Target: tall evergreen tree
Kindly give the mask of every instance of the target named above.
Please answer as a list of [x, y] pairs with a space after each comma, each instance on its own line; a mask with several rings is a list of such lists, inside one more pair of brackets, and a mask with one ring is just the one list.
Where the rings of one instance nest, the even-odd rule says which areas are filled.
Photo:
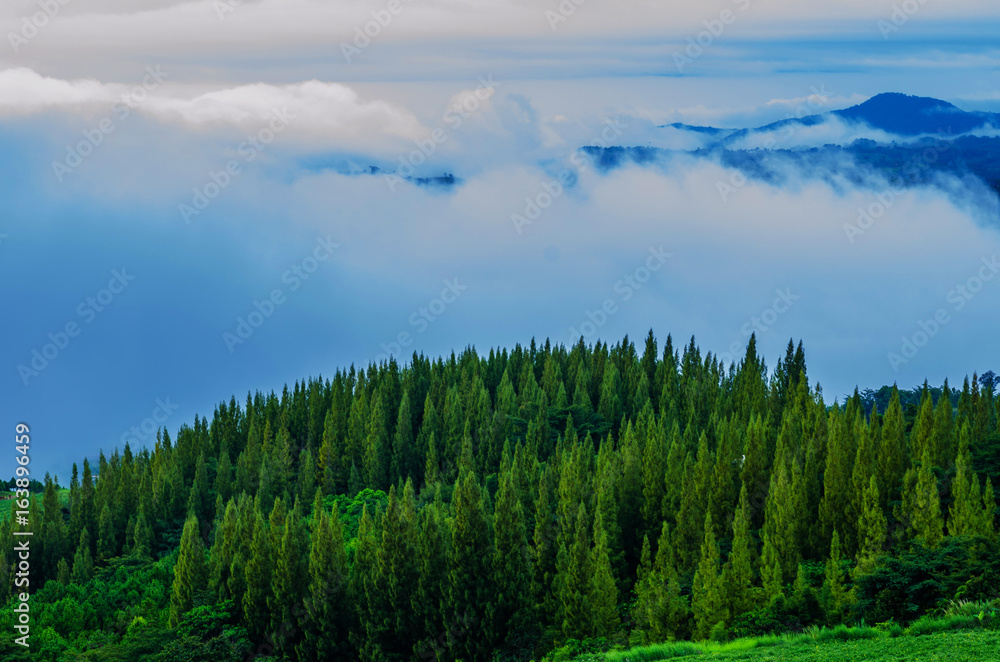
[[860, 549], [858, 557], [858, 562], [854, 570], [854, 576], [858, 577], [871, 572], [874, 568], [877, 557], [881, 554], [887, 533], [887, 526], [886, 519], [882, 511], [882, 502], [878, 490], [878, 483], [874, 475], [869, 478], [869, 484], [864, 491], [861, 508], [861, 513], [858, 524], [858, 530]]
[[700, 560], [692, 582], [691, 605], [695, 623], [693, 637], [698, 640], [707, 639], [713, 627], [720, 622], [725, 623], [728, 617], [724, 592], [723, 577], [720, 571], [720, 553], [715, 537], [710, 512], [706, 517], [704, 539], [701, 546]]
[[273, 602], [271, 581], [273, 573], [274, 562], [270, 531], [265, 520], [257, 509], [253, 506], [253, 532], [245, 574], [246, 590], [242, 597], [242, 605], [245, 622], [251, 635], [258, 638], [262, 637], [270, 627], [269, 599]]
[[643, 553], [646, 557], [646, 562], [640, 562], [633, 615], [638, 636], [634, 641], [638, 644], [647, 644], [665, 641], [669, 638], [681, 638], [685, 633], [684, 626], [687, 620], [688, 608], [686, 598], [681, 595], [681, 590], [673, 558], [668, 524], [664, 522], [658, 542], [655, 564], [651, 566], [647, 565], [649, 552], [648, 539], [644, 541]]
[[919, 469], [911, 468], [904, 480], [904, 494], [898, 519], [906, 523], [908, 533], [916, 538], [922, 539], [928, 547], [937, 547], [943, 536], [943, 523], [940, 505], [940, 497], [935, 476], [931, 469], [933, 451], [931, 447], [925, 446]]
[[594, 544], [590, 560], [591, 582], [588, 600], [592, 611], [590, 633], [593, 637], [608, 637], [618, 630], [620, 620], [617, 612], [618, 592], [611, 566], [607, 532], [604, 525], [602, 513], [598, 509], [594, 521]]
[[277, 649], [291, 651], [297, 649], [306, 625], [304, 621], [305, 611], [303, 605], [309, 583], [308, 564], [309, 539], [304, 525], [301, 502], [296, 501], [291, 512], [286, 517], [282, 528], [279, 546], [275, 548], [272, 585], [268, 606], [271, 616], [270, 637]]
[[750, 531], [749, 502], [746, 486], [741, 487], [739, 503], [736, 509], [732, 526], [733, 534], [731, 551], [724, 570], [724, 583], [728, 600], [727, 604], [730, 615], [735, 616], [750, 611], [755, 602], [752, 583], [754, 578], [753, 565], [753, 542]]
[[323, 507], [322, 501], [317, 493], [317, 500], [313, 507], [313, 515], [308, 564], [308, 585], [304, 600], [308, 618], [303, 629], [303, 636], [296, 649], [300, 660], [304, 662], [321, 662], [329, 659], [346, 660], [351, 658], [348, 640], [348, 632], [352, 622], [350, 596], [347, 583], [348, 569], [343, 537], [343, 528], [335, 505], [333, 514], [328, 514]]
[[495, 513], [493, 521], [495, 546], [492, 560], [495, 594], [489, 605], [488, 614], [493, 641], [502, 646], [512, 646], [518, 636], [522, 636], [532, 622], [530, 559], [522, 507], [515, 490], [511, 473], [502, 473], [496, 497]]
[[841, 568], [842, 554], [839, 532], [835, 530], [832, 536], [830, 556], [826, 563], [823, 590], [824, 604], [828, 621], [832, 624], [836, 624], [842, 621], [847, 600], [842, 567]]
[[491, 569], [492, 549], [490, 538], [490, 526], [483, 502], [482, 493], [473, 471], [469, 473], [455, 485], [449, 556], [449, 577], [450, 591], [447, 610], [448, 619], [453, 623], [468, 623], [468, 631], [459, 637], [449, 629], [448, 642], [450, 651], [455, 659], [481, 659], [489, 654], [489, 625], [486, 621], [486, 608], [493, 590]]
[[177, 563], [174, 568], [174, 577], [170, 603], [169, 626], [173, 627], [177, 625], [182, 617], [193, 607], [195, 593], [204, 588], [206, 577], [206, 567], [204, 555], [204, 548], [197, 518], [192, 516], [186, 520], [182, 534]]

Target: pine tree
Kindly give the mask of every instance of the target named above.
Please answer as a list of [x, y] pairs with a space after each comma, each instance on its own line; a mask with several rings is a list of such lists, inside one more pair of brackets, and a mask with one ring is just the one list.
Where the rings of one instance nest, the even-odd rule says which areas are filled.
[[193, 606], [195, 594], [203, 588], [206, 578], [206, 570], [203, 545], [197, 518], [192, 516], [186, 520], [182, 534], [177, 563], [174, 568], [174, 577], [170, 603], [169, 627], [175, 627], [181, 619]]
[[858, 527], [858, 531], [860, 547], [857, 564], [854, 570], [854, 578], [870, 573], [874, 569], [877, 558], [881, 553], [887, 534], [887, 526], [886, 519], [882, 511], [882, 502], [878, 490], [878, 483], [874, 475], [869, 478], [869, 484], [864, 491]]
[[101, 512], [98, 528], [99, 532], [98, 545], [98, 558], [103, 562], [117, 555], [118, 551], [118, 546], [113, 525], [111, 513], [108, 503], [103, 505]]
[[308, 586], [304, 601], [308, 618], [303, 629], [303, 637], [296, 649], [300, 660], [304, 662], [349, 659], [348, 631], [351, 624], [351, 609], [347, 583], [348, 569], [343, 537], [343, 528], [335, 505], [333, 514], [326, 513], [318, 494], [313, 509], [313, 521], [308, 562]]
[[709, 511], [712, 515], [717, 539], [726, 538], [731, 529], [735, 506], [739, 496], [739, 486], [738, 477], [741, 445], [742, 441], [734, 423], [730, 421], [722, 424], [719, 432], [718, 447], [712, 474], [709, 501]]
[[256, 421], [250, 427], [246, 448], [240, 454], [237, 461], [235, 493], [246, 493], [252, 496], [256, 494], [260, 481], [260, 470], [262, 459], [262, 434]]
[[495, 513], [493, 521], [495, 548], [492, 560], [495, 594], [488, 608], [488, 615], [494, 641], [499, 645], [510, 645], [532, 622], [529, 551], [522, 508], [516, 494], [511, 473], [502, 471], [496, 498]]
[[783, 586], [791, 580], [801, 558], [801, 533], [804, 524], [802, 508], [801, 475], [796, 464], [789, 470], [784, 462], [777, 462], [765, 508], [765, 517], [762, 535], [764, 542], [764, 561], [767, 572], [765, 584], [769, 597], [776, 595], [775, 589], [778, 585]]
[[270, 614], [268, 608], [269, 599], [273, 600], [271, 582], [274, 563], [270, 534], [266, 522], [256, 507], [253, 507], [254, 519], [251, 547], [245, 573], [246, 591], [242, 598], [242, 605], [245, 622], [250, 635], [261, 638], [270, 625]]
[[301, 619], [303, 615], [300, 608], [309, 582], [308, 567], [308, 557], [309, 541], [304, 527], [301, 502], [296, 501], [291, 512], [286, 517], [282, 528], [279, 546], [275, 548], [272, 588], [268, 606], [271, 615], [270, 638], [279, 650], [290, 650], [298, 647], [305, 624]]
[[668, 442], [665, 426], [665, 419], [661, 417], [657, 426], [651, 420], [645, 432], [646, 438], [642, 464], [643, 499], [642, 508], [645, 535], [656, 535], [660, 528], [663, 520], [663, 501], [666, 495], [666, 485], [665, 480], [667, 472]]
[[[666, 462], [664, 494], [661, 510], [662, 517], [666, 521], [675, 522], [680, 508], [687, 451], [685, 442], [676, 419], [674, 419], [671, 429], [668, 454]], [[655, 540], [660, 532], [650, 533], [651, 540]]]
[[608, 537], [603, 521], [602, 513], [598, 509], [594, 521], [594, 545], [590, 559], [591, 581], [588, 601], [592, 611], [590, 634], [594, 637], [608, 637], [618, 630], [620, 620], [617, 613], [618, 591], [612, 571], [609, 553]]
[[824, 474], [824, 492], [820, 507], [819, 517], [824, 536], [821, 546], [827, 549], [834, 530], [841, 532], [854, 529], [857, 517], [853, 510], [851, 495], [851, 479], [856, 451], [853, 447], [852, 436], [848, 431], [847, 414], [840, 412], [835, 406], [830, 415], [829, 425], [830, 437]]
[[94, 567], [91, 550], [89, 533], [85, 527], [81, 532], [80, 539], [74, 559], [71, 575], [73, 583], [82, 586], [87, 584], [93, 575]]
[[953, 484], [953, 498], [948, 517], [948, 535], [970, 535], [991, 537], [993, 532], [992, 519], [992, 495], [985, 504], [978, 477], [972, 467], [972, 458], [969, 448], [969, 426], [965, 422], [960, 431], [960, 438], [956, 461], [956, 474]]
[[211, 506], [207, 473], [204, 455], [200, 454], [197, 461], [194, 479], [187, 503], [187, 511], [189, 516], [193, 515], [198, 521], [207, 521], [212, 519]]
[[905, 431], [905, 427], [898, 389], [893, 386], [891, 399], [883, 421], [882, 432], [882, 441], [879, 447], [876, 476], [879, 481], [878, 489], [882, 499], [882, 509], [888, 509], [891, 504], [899, 499], [903, 477], [907, 465]]
[[390, 442], [387, 427], [385, 409], [380, 395], [376, 394], [372, 401], [366, 436], [364, 444], [363, 476], [365, 485], [374, 489], [385, 489], [387, 485], [390, 449]]
[[728, 617], [724, 588], [720, 571], [720, 553], [715, 537], [710, 512], [706, 517], [704, 539], [701, 546], [700, 560], [693, 581], [691, 597], [691, 606], [695, 622], [693, 637], [697, 640], [706, 640], [715, 625], [721, 622], [725, 623]]
[[855, 435], [858, 441], [851, 479], [851, 496], [852, 512], [857, 513], [858, 519], [855, 528], [857, 532], [856, 544], [853, 548], [845, 546], [845, 553], [850, 557], [854, 551], [859, 551], [864, 545], [864, 532], [857, 528], [864, 517], [864, 495], [870, 484], [870, 479], [874, 478], [877, 470], [877, 458], [878, 450], [876, 442], [880, 440], [881, 435], [877, 427], [878, 416], [877, 409], [873, 406], [871, 417], [871, 426], [866, 425], [860, 412], [856, 418], [855, 427]]
[[903, 518], [907, 525], [908, 532], [914, 537], [923, 540], [928, 547], [937, 547], [943, 536], [943, 523], [940, 506], [940, 499], [936, 479], [931, 469], [932, 448], [926, 447], [918, 470], [910, 474], [910, 480], [904, 480], [905, 486], [902, 505]]
[[933, 465], [944, 467], [950, 466], [954, 463], [957, 446], [952, 406], [950, 398], [950, 389], [946, 379], [935, 410], [930, 444], [933, 454]]
[[918, 413], [909, 437], [909, 457], [916, 463], [923, 460], [926, 454], [932, 467], [936, 459], [936, 450], [932, 443], [934, 420], [934, 413], [931, 394], [925, 381]]
[[827, 561], [825, 571], [825, 578], [823, 586], [824, 606], [829, 624], [836, 624], [842, 622], [846, 600], [846, 596], [843, 581], [843, 572], [841, 566], [842, 554], [839, 533], [835, 530], [832, 537], [830, 557]]
[[300, 467], [295, 487], [295, 496], [305, 504], [309, 504], [313, 501], [317, 487], [317, 482], [315, 465], [312, 451], [307, 448], [299, 456]]
[[81, 511], [80, 515], [81, 529], [88, 531], [88, 538], [91, 542], [97, 540], [98, 532], [98, 522], [97, 518], [98, 514], [95, 509], [95, 494], [89, 460], [85, 458], [83, 462], [83, 476], [81, 484]]
[[223, 601], [231, 597], [228, 584], [233, 557], [237, 543], [236, 537], [238, 513], [235, 499], [227, 503], [221, 524], [217, 527], [210, 556], [211, 560], [209, 579], [209, 587], [214, 593], [218, 601]]
[[390, 488], [388, 505], [382, 519], [382, 537], [377, 552], [377, 569], [374, 576], [375, 586], [382, 596], [383, 609], [389, 617], [383, 619], [379, 632], [379, 649], [388, 660], [408, 660], [423, 631], [410, 605], [418, 592], [419, 566], [417, 561], [418, 533], [412, 483], [408, 480], [401, 496], [397, 498], [395, 487]]
[[236, 502], [237, 519], [235, 532], [231, 546], [232, 554], [228, 575], [226, 583], [228, 594], [233, 600], [237, 608], [243, 610], [243, 600], [247, 592], [247, 569], [252, 552], [252, 547], [257, 514], [254, 510], [252, 500], [244, 492]]
[[131, 552], [133, 556], [140, 558], [151, 558], [155, 541], [153, 528], [146, 518], [143, 508], [140, 508], [135, 520], [131, 535], [132, 545]]
[[56, 580], [65, 587], [71, 582], [71, 574], [69, 566], [65, 558], [60, 558], [57, 564]]
[[480, 659], [490, 652], [489, 630], [485, 610], [492, 592], [492, 546], [490, 542], [490, 526], [483, 502], [481, 489], [473, 472], [469, 472], [460, 483], [456, 482], [452, 506], [453, 510], [449, 556], [449, 577], [450, 591], [447, 610], [448, 618], [451, 623], [468, 623], [468, 631], [459, 637], [449, 629], [448, 640], [450, 652], [456, 659]]
[[224, 503], [227, 503], [232, 496], [233, 492], [233, 481], [231, 460], [228, 451], [224, 450], [220, 454], [217, 464], [214, 488], [217, 495], [221, 496]]
[[714, 460], [708, 448], [707, 435], [702, 431], [698, 444], [697, 458], [689, 472], [686, 468], [680, 508], [676, 518], [677, 526], [674, 533], [676, 541], [675, 546], [678, 553], [678, 564], [681, 569], [692, 569], [697, 561], [697, 551], [702, 540], [704, 520], [707, 509], [711, 472], [714, 465]]
[[385, 657], [379, 646], [381, 642], [379, 636], [385, 613], [382, 608], [382, 596], [378, 591], [377, 581], [378, 571], [378, 540], [375, 522], [369, 512], [366, 504], [363, 508], [358, 530], [357, 543], [354, 562], [350, 580], [351, 593], [356, 602], [356, 609], [360, 622], [360, 626], [350, 632], [352, 642], [360, 654], [361, 660], [379, 660]]
[[448, 527], [442, 515], [444, 508], [441, 498], [441, 487], [439, 482], [435, 493], [435, 501], [421, 509], [418, 522], [419, 538], [417, 551], [418, 573], [417, 591], [412, 602], [412, 609], [424, 635], [414, 648], [414, 653], [423, 660], [445, 652], [438, 635], [444, 631], [444, 614], [446, 598], [449, 594], [448, 543]]
[[982, 535], [995, 540], [997, 533], [995, 522], [995, 515], [997, 508], [993, 489], [991, 479], [987, 478], [986, 484], [982, 496], [982, 503], [981, 520], [978, 529]]
[[435, 432], [430, 432], [427, 437], [427, 452], [425, 464], [423, 472], [424, 480], [424, 487], [430, 488], [441, 483], [442, 479], [439, 456], [437, 449], [437, 442]]
[[571, 543], [563, 542], [557, 557], [556, 598], [558, 608], [556, 617], [562, 636], [562, 640], [588, 638], [593, 620], [591, 607], [588, 603], [591, 579], [591, 561], [590, 538], [588, 531], [586, 509], [582, 504], [574, 518], [574, 534]]
[[[668, 523], [664, 522], [657, 546], [655, 565], [646, 570], [644, 564], [640, 562], [639, 580], [636, 585], [636, 601], [633, 613], [639, 637], [635, 643], [642, 644], [657, 643], [673, 638], [680, 638], [685, 634], [684, 627], [688, 613], [686, 598], [682, 597], [679, 582], [674, 564]], [[648, 544], [644, 544], [643, 553], [648, 555]]]
[[348, 407], [343, 402], [339, 393], [335, 393], [331, 401], [331, 409], [325, 414], [321, 443], [316, 461], [317, 469], [317, 480], [325, 495], [346, 491], [347, 475], [345, 460], [345, 441], [347, 421], [347, 413]]
[[554, 617], [555, 610], [554, 581], [557, 571], [557, 558], [559, 546], [556, 540], [556, 518], [553, 513], [550, 498], [551, 490], [550, 486], [551, 478], [556, 472], [550, 463], [539, 478], [538, 495], [535, 505], [535, 527], [533, 533], [533, 548], [531, 593], [535, 610], [543, 624], [549, 624]]
[[724, 570], [724, 581], [727, 591], [729, 613], [734, 617], [750, 610], [754, 603], [752, 583], [754, 578], [753, 567], [752, 540], [750, 530], [749, 507], [746, 485], [741, 487], [740, 498], [733, 521], [733, 537], [731, 551]]
[[[770, 465], [770, 459], [768, 451], [767, 429], [759, 414], [750, 419], [744, 439], [744, 453], [742, 459], [741, 475], [740, 479], [755, 503], [763, 502], [768, 490], [769, 482], [768, 470]], [[758, 507], [750, 510], [751, 529], [757, 529], [762, 526], [764, 518], [763, 508]]]
[[644, 536], [639, 565], [637, 569], [637, 580], [634, 587], [635, 599], [632, 609], [632, 616], [634, 625], [630, 642], [634, 645], [647, 645], [651, 643], [649, 639], [649, 630], [651, 629], [650, 614], [654, 601], [654, 590], [652, 586], [652, 572], [651, 549], [648, 536]]
[[390, 477], [393, 482], [408, 478], [419, 480], [416, 449], [413, 434], [411, 409], [409, 391], [404, 391], [398, 414], [392, 445], [392, 455], [390, 471]]

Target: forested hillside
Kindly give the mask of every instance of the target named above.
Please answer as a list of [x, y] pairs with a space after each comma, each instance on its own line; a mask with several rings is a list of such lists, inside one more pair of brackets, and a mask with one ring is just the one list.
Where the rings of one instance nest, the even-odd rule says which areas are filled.
[[[531, 660], [558, 648], [595, 651], [609, 646], [794, 631], [813, 624], [910, 622], [948, 599], [995, 599], [1000, 589], [1000, 557], [993, 486], [1000, 476], [1000, 440], [993, 380], [966, 379], [954, 402], [925, 386], [916, 405], [905, 409], [893, 387], [883, 411], [875, 391], [829, 408], [808, 380], [803, 346], [791, 344], [772, 370], [758, 357], [754, 338], [738, 366], [725, 366], [691, 342], [678, 350], [668, 336], [661, 350], [651, 331], [640, 351], [631, 342], [521, 347], [479, 355], [472, 349], [433, 361], [421, 355], [402, 368], [394, 361], [298, 383], [285, 391], [232, 400], [138, 453], [126, 446], [72, 472], [68, 506], [62, 508], [53, 480], [32, 504], [32, 634], [30, 655], [5, 636], [0, 651], [9, 660], [240, 660], [263, 656], [290, 661]], [[9, 519], [0, 528], [0, 579], [3, 629], [13, 632], [14, 537]]]

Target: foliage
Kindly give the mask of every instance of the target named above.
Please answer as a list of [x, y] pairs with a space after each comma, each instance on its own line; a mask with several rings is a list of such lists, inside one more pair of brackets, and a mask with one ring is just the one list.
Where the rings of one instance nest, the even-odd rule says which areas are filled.
[[[827, 639], [878, 642], [911, 623], [919, 631], [993, 627], [993, 611], [948, 605], [988, 604], [1000, 590], [995, 491], [1000, 457], [995, 376], [967, 379], [962, 388], [885, 389], [829, 406], [807, 379], [804, 348], [791, 342], [770, 371], [750, 339], [744, 359], [729, 367], [691, 342], [677, 349], [668, 335], [662, 349], [651, 331], [638, 350], [632, 341], [520, 346], [478, 354], [473, 348], [434, 360], [417, 354], [402, 368], [394, 360], [295, 383], [294, 388], [220, 403], [215, 411], [135, 452], [127, 445], [75, 468], [67, 490], [48, 477], [31, 498], [33, 627], [30, 660], [189, 660], [281, 659], [285, 661], [486, 662], [601, 655], [614, 660], [627, 641], [663, 657], [712, 651], [728, 655], [765, 646], [809, 647]], [[10, 518], [0, 522], [0, 626], [13, 626], [14, 537]], [[24, 654], [5, 641], [0, 656]], [[853, 629], [861, 621], [886, 627]]]

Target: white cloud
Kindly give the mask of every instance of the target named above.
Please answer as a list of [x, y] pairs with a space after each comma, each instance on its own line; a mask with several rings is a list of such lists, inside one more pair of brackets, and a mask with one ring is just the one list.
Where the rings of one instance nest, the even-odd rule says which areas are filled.
[[[349, 86], [315, 80], [287, 85], [253, 84], [195, 93], [188, 87], [157, 82], [149, 73], [145, 77], [147, 88], [91, 80], [63, 80], [42, 76], [30, 69], [19, 68], [0, 71], [0, 115], [14, 116], [53, 111], [84, 115], [107, 111], [112, 106], [122, 102], [123, 94], [142, 113], [162, 121], [180, 123], [190, 129], [234, 127], [244, 131], [264, 127], [277, 110], [294, 118], [290, 134], [319, 148], [370, 148], [377, 151], [419, 136], [425, 131], [418, 120], [407, 110], [381, 100], [364, 100]], [[162, 79], [169, 82], [170, 72], [158, 70]]]

